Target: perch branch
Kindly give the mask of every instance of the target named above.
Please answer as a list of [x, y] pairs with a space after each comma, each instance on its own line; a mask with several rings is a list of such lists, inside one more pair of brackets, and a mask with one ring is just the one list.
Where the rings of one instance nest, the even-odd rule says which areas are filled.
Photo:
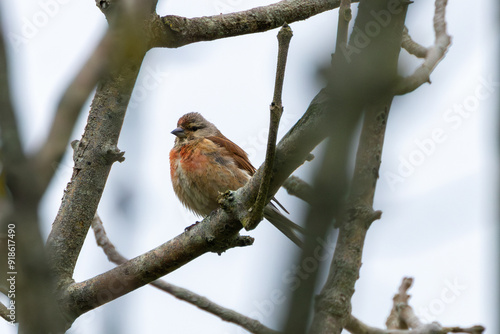
[[448, 48], [451, 42], [451, 38], [447, 33], [446, 28], [445, 13], [447, 4], [447, 0], [435, 0], [435, 6], [434, 21], [435, 41], [434, 45], [428, 48], [424, 62], [420, 67], [416, 69], [414, 73], [408, 77], [402, 78], [395, 88], [395, 95], [402, 95], [411, 92], [426, 82], [430, 82], [430, 75], [439, 62], [443, 59]]
[[285, 23], [278, 33], [278, 56], [273, 100], [270, 107], [270, 119], [269, 132], [267, 144], [266, 156], [263, 169], [263, 176], [259, 188], [256, 200], [249, 213], [242, 221], [242, 223], [246, 230], [254, 229], [263, 217], [263, 211], [268, 202], [268, 197], [269, 185], [271, 180], [276, 147], [277, 136], [280, 120], [283, 112], [282, 99], [282, 94], [287, 57], [290, 41], [293, 35], [291, 28]]
[[[245, 316], [235, 311], [221, 306], [206, 298], [191, 291], [177, 286], [160, 279], [150, 282], [150, 285], [170, 294], [176, 298], [187, 302], [220, 318], [225, 321], [238, 325], [248, 330], [249, 332], [257, 334], [277, 334], [278, 332], [272, 330], [263, 325], [258, 321]], [[129, 261], [118, 252], [107, 236], [101, 219], [97, 214], [92, 222], [92, 226], [97, 244], [102, 248], [109, 261], [119, 265]]]

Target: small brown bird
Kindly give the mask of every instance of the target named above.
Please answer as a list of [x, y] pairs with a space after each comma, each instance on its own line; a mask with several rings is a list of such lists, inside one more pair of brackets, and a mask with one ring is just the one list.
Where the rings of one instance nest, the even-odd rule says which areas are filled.
[[[170, 151], [170, 170], [173, 187], [177, 196], [183, 204], [197, 215], [206, 216], [219, 207], [217, 200], [220, 193], [230, 190], [236, 190], [246, 184], [256, 170], [251, 164], [245, 151], [224, 136], [213, 124], [208, 121], [199, 113], [192, 112], [186, 114], [179, 119], [177, 126], [171, 133], [176, 136], [174, 148]], [[302, 241], [297, 232], [304, 234], [303, 228], [297, 225], [284, 216], [271, 202], [264, 208], [264, 217], [268, 220], [291, 240], [300, 247], [302, 245]], [[282, 206], [274, 199], [278, 205]]]

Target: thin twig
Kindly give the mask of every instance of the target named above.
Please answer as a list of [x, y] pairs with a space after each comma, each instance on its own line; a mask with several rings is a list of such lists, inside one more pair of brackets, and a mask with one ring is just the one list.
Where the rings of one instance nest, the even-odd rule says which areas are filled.
[[395, 88], [395, 95], [402, 95], [411, 92], [426, 82], [430, 82], [430, 75], [439, 62], [443, 59], [447, 50], [451, 43], [451, 37], [447, 34], [446, 27], [445, 15], [447, 0], [436, 0], [435, 3], [434, 26], [435, 36], [435, 44], [428, 49], [424, 62], [420, 67], [416, 69], [414, 73], [408, 77], [402, 78]]
[[281, 116], [283, 112], [282, 99], [282, 94], [287, 57], [290, 41], [293, 35], [291, 28], [285, 23], [278, 33], [278, 57], [273, 100], [270, 107], [270, 123], [265, 162], [263, 174], [256, 200], [248, 216], [242, 222], [243, 226], [248, 230], [254, 229], [262, 219], [264, 207], [267, 206], [269, 186], [271, 180], [276, 148], [277, 135]]
[[[160, 279], [149, 283], [155, 287], [166, 292], [179, 299], [187, 302], [220, 318], [225, 321], [241, 326], [252, 333], [261, 334], [277, 334], [278, 332], [268, 328], [256, 320], [252, 319], [230, 309], [221, 306], [206, 298], [191, 291], [177, 286]], [[109, 261], [119, 265], [129, 261], [118, 252], [107, 236], [101, 218], [97, 214], [92, 222], [92, 226], [97, 243], [103, 250]]]
[[424, 58], [427, 56], [428, 50], [427, 48], [419, 44], [412, 39], [406, 26], [405, 27], [403, 31], [402, 46], [408, 53], [409, 53], [419, 58]]

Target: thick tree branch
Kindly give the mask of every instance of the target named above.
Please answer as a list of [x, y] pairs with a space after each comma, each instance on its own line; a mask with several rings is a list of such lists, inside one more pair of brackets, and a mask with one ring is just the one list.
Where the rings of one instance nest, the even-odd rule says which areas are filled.
[[416, 89], [426, 82], [430, 82], [430, 75], [439, 62], [443, 59], [451, 42], [451, 37], [447, 34], [446, 27], [445, 15], [447, 0], [436, 0], [435, 3], [434, 26], [435, 36], [435, 41], [434, 45], [427, 49], [427, 53], [424, 62], [420, 67], [416, 69], [414, 73], [408, 77], [401, 79], [397, 86], [395, 88], [395, 95], [402, 95], [410, 92]]
[[280, 27], [284, 24], [299, 21], [340, 6], [340, 0], [329, 0], [325, 1], [319, 0], [285, 0], [277, 3], [240, 12], [195, 18], [188, 18], [171, 15], [156, 18], [151, 24], [151, 47], [162, 47], [175, 48], [188, 44], [203, 41], [207, 41], [253, 33], [262, 32]]
[[[278, 332], [272, 330], [263, 325], [258, 321], [247, 317], [233, 310], [220, 306], [207, 298], [188, 290], [169, 283], [163, 280], [159, 279], [149, 283], [153, 286], [161, 290], [170, 294], [176, 298], [187, 302], [220, 318], [225, 321], [238, 325], [248, 330], [249, 332], [257, 334], [277, 334]], [[118, 265], [122, 264], [129, 261], [119, 253], [108, 238], [104, 229], [101, 219], [96, 215], [92, 223], [92, 226], [97, 243], [103, 250], [110, 261]]]
[[[340, 333], [349, 319], [351, 311], [351, 298], [354, 292], [354, 284], [358, 278], [364, 241], [368, 228], [373, 221], [380, 218], [381, 212], [373, 210], [372, 205], [380, 163], [387, 117], [392, 99], [391, 91], [397, 72], [397, 62], [400, 50], [401, 39], [408, 2], [401, 1], [398, 6], [394, 7], [384, 0], [376, 1], [360, 1], [354, 30], [348, 46], [343, 54], [347, 61], [345, 67], [351, 71], [349, 75], [342, 71], [343, 67], [334, 67], [334, 74], [332, 95], [335, 102], [341, 101], [347, 106], [346, 110], [359, 110], [355, 102], [359, 100], [364, 111], [363, 129], [360, 138], [353, 177], [345, 207], [344, 216], [336, 215], [340, 226], [338, 239], [328, 278], [320, 294], [316, 299], [315, 313], [309, 333]], [[373, 19], [370, 13], [384, 11], [391, 14], [390, 23], [371, 39], [369, 45], [355, 53], [357, 33], [366, 30]], [[334, 205], [339, 213], [343, 199], [340, 194], [335, 197], [337, 203], [329, 203], [325, 200], [317, 202], [319, 206], [311, 208], [310, 218], [312, 222], [318, 213], [313, 212], [318, 210], [328, 211]], [[325, 157], [325, 165], [334, 165], [336, 161], [328, 161], [336, 151], [328, 151]], [[328, 187], [320, 188], [324, 197], [333, 191], [328, 189], [336, 187], [327, 181]], [[343, 155], [338, 154], [347, 165], [345, 143], [343, 152], [338, 147], [337, 152], [341, 151]], [[341, 64], [341, 57], [336, 53], [333, 66]], [[340, 170], [332, 170], [330, 178], [336, 177]], [[329, 224], [328, 215], [322, 218], [322, 224]], [[339, 140], [333, 132], [331, 140]], [[337, 214], [333, 211], [330, 214], [330, 220]], [[314, 184], [322, 185], [321, 179]], [[344, 78], [350, 78], [346, 84]]]

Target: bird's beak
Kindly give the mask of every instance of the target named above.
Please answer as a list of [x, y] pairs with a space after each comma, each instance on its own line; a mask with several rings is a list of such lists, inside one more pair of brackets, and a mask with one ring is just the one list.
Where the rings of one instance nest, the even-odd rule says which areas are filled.
[[178, 127], [172, 131], [170, 132], [174, 135], [180, 138], [185, 138], [186, 136], [185, 132], [183, 131], [185, 130], [180, 127]]

